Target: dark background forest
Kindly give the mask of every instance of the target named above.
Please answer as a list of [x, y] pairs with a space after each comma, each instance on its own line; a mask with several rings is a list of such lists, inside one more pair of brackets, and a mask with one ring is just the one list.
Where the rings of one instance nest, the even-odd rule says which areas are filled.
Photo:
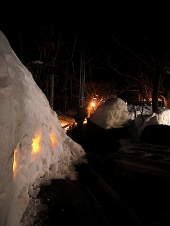
[[18, 57], [32, 74], [36, 82], [47, 97], [51, 106], [55, 111], [59, 110], [64, 113], [72, 110], [76, 110], [80, 105], [87, 108], [90, 101], [95, 97], [99, 103], [107, 99], [116, 92], [118, 96], [130, 104], [134, 104], [137, 101], [144, 101], [148, 104], [152, 104], [153, 112], [157, 112], [160, 100], [167, 109], [170, 105], [170, 53], [170, 40], [169, 27], [170, 19], [168, 8], [165, 4], [155, 3], [152, 6], [139, 1], [137, 5], [123, 4], [125, 5], [106, 5], [99, 3], [96, 5], [66, 3], [68, 4], [53, 4], [21, 6], [9, 9], [4, 7], [4, 15], [9, 15], [10, 20], [1, 15], [1, 30], [6, 36], [11, 46]]

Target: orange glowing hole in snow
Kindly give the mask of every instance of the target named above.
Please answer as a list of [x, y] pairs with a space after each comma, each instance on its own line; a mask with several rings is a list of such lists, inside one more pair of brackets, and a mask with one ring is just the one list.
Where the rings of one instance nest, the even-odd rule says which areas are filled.
[[13, 167], [13, 172], [15, 173], [16, 170], [18, 166], [16, 159], [16, 153], [19, 151], [16, 149], [14, 150], [14, 154]]
[[35, 136], [32, 140], [32, 146], [33, 150], [32, 148], [32, 154], [35, 154], [39, 152], [40, 150], [41, 144], [40, 146], [41, 136], [39, 134]]
[[57, 144], [57, 138], [55, 133], [53, 131], [50, 135], [50, 138], [53, 146], [55, 147]]

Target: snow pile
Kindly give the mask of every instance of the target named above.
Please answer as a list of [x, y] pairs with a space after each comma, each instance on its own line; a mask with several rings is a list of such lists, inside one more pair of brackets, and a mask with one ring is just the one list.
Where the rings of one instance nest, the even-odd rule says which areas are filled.
[[156, 114], [153, 114], [149, 115], [142, 115], [144, 116], [139, 115], [132, 121], [130, 126], [128, 130], [128, 135], [131, 139], [139, 141], [141, 134], [144, 128], [149, 125], [154, 125], [159, 124], [158, 121], [158, 116]]
[[143, 130], [146, 126], [159, 124], [162, 125], [166, 125], [170, 126], [170, 109], [168, 109], [161, 107], [158, 108], [159, 113], [157, 114], [152, 112], [152, 106], [138, 106], [128, 105], [129, 119], [130, 124], [129, 133], [129, 137], [135, 140], [139, 141], [141, 134]]
[[126, 103], [121, 99], [119, 98], [114, 98], [106, 100], [103, 104], [101, 104], [90, 118], [91, 121], [99, 126], [104, 129], [119, 128], [128, 125], [129, 117], [129, 115]]
[[[139, 121], [139, 120], [135, 118], [138, 118], [143, 121], [142, 117], [144, 118], [148, 118], [148, 116], [157, 116], [158, 124], [161, 124], [170, 125], [170, 109], [165, 108], [163, 107], [159, 107], [158, 109], [159, 113], [157, 114], [153, 114], [152, 107], [153, 106], [142, 106], [136, 105], [138, 106], [132, 105], [127, 105], [128, 110], [129, 114], [129, 120], [132, 121], [134, 120]], [[147, 120], [148, 122], [148, 119]]]
[[[152, 112], [152, 107], [150, 106], [135, 106], [129, 105], [128, 108], [130, 121], [130, 125], [128, 129], [128, 139], [120, 139], [119, 142], [120, 146], [119, 151], [125, 152], [129, 153], [131, 151], [126, 147], [133, 147], [133, 143], [136, 142], [140, 142], [141, 140], [141, 136], [144, 129], [146, 127], [150, 125], [160, 125], [160, 127], [154, 127], [149, 130], [148, 138], [150, 136], [149, 140], [150, 139], [151, 143], [155, 143], [158, 144], [158, 141], [162, 144], [159, 145], [169, 145], [168, 138], [168, 131], [169, 131], [167, 127], [162, 127], [162, 125], [170, 126], [170, 109], [162, 108], [164, 107], [159, 107], [159, 113], [157, 114]], [[159, 140], [156, 141], [152, 141], [151, 138], [154, 139], [158, 139], [155, 137], [159, 137]]]
[[48, 180], [56, 178], [64, 178], [68, 177], [74, 180], [77, 176], [75, 171], [74, 164], [80, 163], [87, 160], [83, 159], [85, 153], [82, 147], [67, 136], [59, 121], [55, 112], [51, 109], [45, 96], [36, 84], [30, 72], [24, 67], [11, 48], [8, 41], [0, 30], [0, 119], [0, 226], [18, 226], [24, 212], [32, 196], [39, 191], [34, 190], [42, 180]]
[[159, 124], [162, 124], [170, 126], [170, 109], [166, 109], [162, 108], [162, 110], [158, 115], [158, 120]]

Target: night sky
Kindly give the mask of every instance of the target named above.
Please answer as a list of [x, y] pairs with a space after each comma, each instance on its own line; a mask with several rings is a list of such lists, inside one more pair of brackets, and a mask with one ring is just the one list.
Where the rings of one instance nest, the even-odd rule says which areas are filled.
[[[147, 61], [149, 64], [153, 64], [152, 59], [155, 56], [160, 58], [164, 55], [165, 51], [169, 53], [169, 44], [170, 36], [169, 31], [170, 17], [168, 5], [162, 3], [146, 4], [142, 1], [138, 1], [137, 4], [125, 3], [127, 4], [115, 3], [106, 5], [102, 3], [94, 4], [83, 3], [79, 4], [67, 3], [48, 4], [36, 6], [27, 4], [13, 7], [4, 7], [4, 11], [0, 19], [0, 29], [5, 34], [13, 49], [24, 65], [36, 60], [48, 61], [54, 57], [57, 51], [57, 58], [58, 62], [66, 61], [72, 54], [73, 44], [76, 40], [73, 62], [75, 67], [79, 68], [81, 47], [85, 51], [87, 66], [90, 61], [90, 69], [86, 69], [88, 74], [91, 69], [94, 76], [111, 77], [118, 78], [121, 74], [132, 73], [136, 73], [140, 70], [144, 73], [147, 69], [143, 69], [141, 64], [137, 62], [136, 56], [140, 57], [143, 61]], [[116, 73], [113, 67], [117, 70], [122, 73]], [[60, 48], [57, 50], [58, 43], [60, 43]], [[46, 46], [42, 47], [45, 42]], [[44, 51], [40, 52], [43, 47]]]
[[138, 44], [140, 38], [150, 38], [153, 42], [159, 38], [165, 38], [165, 32], [169, 33], [168, 29], [170, 21], [169, 18], [168, 6], [161, 4], [147, 5], [139, 1], [137, 5], [133, 4], [115, 4], [105, 5], [101, 3], [90, 5], [86, 3], [76, 4], [69, 3], [65, 4], [54, 4], [34, 6], [27, 5], [13, 6], [4, 9], [3, 15], [1, 14], [0, 28], [4, 33], [6, 35], [12, 46], [18, 53], [23, 36], [28, 36], [27, 41], [29, 43], [29, 36], [36, 32], [40, 34], [39, 30], [41, 26], [49, 30], [53, 26], [53, 30], [62, 32], [62, 39], [73, 41], [72, 40], [78, 28], [83, 27], [86, 37], [87, 50], [90, 45], [90, 51], [95, 52], [101, 48], [106, 48], [115, 44], [109, 33], [113, 34], [115, 38], [124, 44], [129, 45], [133, 48]]
[[[96, 48], [102, 47], [106, 48], [110, 45], [114, 45], [113, 40], [109, 34], [109, 32], [122, 43], [131, 44], [137, 44], [133, 41], [142, 38], [149, 38], [153, 40], [166, 35], [164, 30], [168, 29], [169, 23], [170, 22], [168, 8], [164, 4], [145, 5], [142, 1], [135, 5], [131, 5], [128, 3], [127, 5], [117, 4], [104, 5], [100, 3], [96, 5], [89, 5], [86, 3], [80, 5], [76, 4], [55, 4], [34, 6], [26, 5], [16, 6], [4, 9], [3, 15], [1, 15], [0, 28], [5, 34], [10, 42], [15, 51], [17, 50], [24, 34], [28, 36], [32, 33], [38, 32], [40, 26], [49, 29], [53, 26], [54, 30], [62, 32], [63, 39], [72, 41], [78, 28], [83, 27], [86, 34], [86, 39], [87, 45], [91, 45], [90, 47], [92, 52]], [[166, 36], [169, 32], [167, 31]]]

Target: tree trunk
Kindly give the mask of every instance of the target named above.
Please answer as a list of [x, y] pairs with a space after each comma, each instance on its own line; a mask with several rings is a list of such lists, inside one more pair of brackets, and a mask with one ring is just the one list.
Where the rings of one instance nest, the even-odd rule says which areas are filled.
[[152, 107], [153, 113], [158, 113], [158, 100], [159, 94], [160, 82], [161, 74], [160, 70], [160, 66], [158, 62], [158, 59], [157, 61], [155, 78], [153, 86], [152, 99]]
[[170, 108], [170, 75], [168, 74], [167, 73], [166, 78], [164, 82], [165, 91], [164, 98], [164, 104], [165, 108]]
[[170, 108], [170, 87], [168, 88], [167, 88], [165, 101], [164, 105], [166, 108]]

